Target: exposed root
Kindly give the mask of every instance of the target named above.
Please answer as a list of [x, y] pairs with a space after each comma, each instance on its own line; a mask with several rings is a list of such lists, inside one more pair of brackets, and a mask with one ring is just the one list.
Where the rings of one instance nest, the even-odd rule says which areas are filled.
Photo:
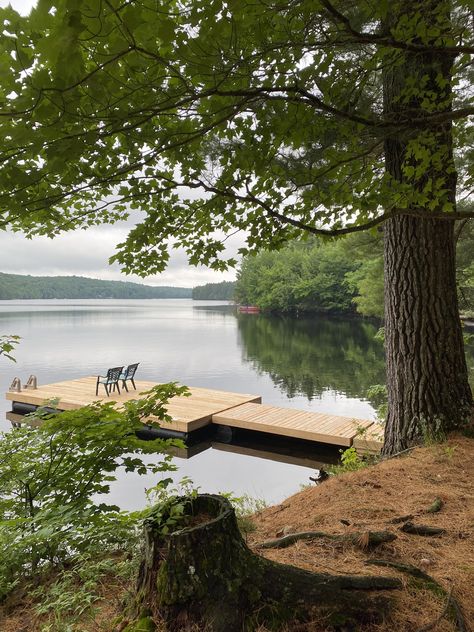
[[363, 549], [371, 548], [395, 540], [397, 536], [390, 532], [385, 531], [377, 532], [373, 531], [359, 532], [354, 532], [346, 534], [334, 534], [318, 531], [308, 531], [285, 535], [279, 538], [267, 540], [257, 545], [256, 548], [260, 549], [279, 548], [285, 548], [300, 540], [311, 540], [319, 538], [326, 538], [334, 541], [349, 542]]
[[456, 599], [452, 596], [452, 589], [446, 591], [434, 578], [415, 566], [381, 559], [372, 559], [365, 562], [368, 565], [373, 565], [393, 568], [418, 579], [424, 582], [429, 589], [446, 598], [447, 602], [445, 617], [446, 615], [452, 620], [456, 627], [456, 632], [471, 632], [471, 629], [465, 619], [460, 605]]
[[406, 533], [415, 535], [424, 536], [435, 536], [444, 534], [447, 531], [443, 528], [437, 527], [433, 527], [426, 525], [416, 525], [411, 522], [407, 522], [399, 529]]

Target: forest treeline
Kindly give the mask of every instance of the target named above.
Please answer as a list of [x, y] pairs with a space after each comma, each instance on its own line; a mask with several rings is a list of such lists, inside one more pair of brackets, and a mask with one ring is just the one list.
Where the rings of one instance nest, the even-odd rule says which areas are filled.
[[192, 298], [192, 288], [165, 287], [155, 287], [137, 283], [117, 281], [107, 281], [77, 276], [65, 276], [43, 277], [0, 273], [0, 299], [4, 300], [19, 299], [103, 299], [107, 298], [120, 299], [178, 298]]
[[[234, 300], [243, 304], [257, 305], [263, 310], [283, 313], [306, 312], [338, 313], [345, 314], [358, 313], [365, 316], [383, 317], [383, 246], [381, 233], [362, 232], [335, 239], [310, 238], [305, 241], [292, 242], [279, 251], [262, 251], [257, 255], [243, 260], [236, 282], [227, 281], [202, 285], [193, 288], [157, 287], [136, 283], [117, 281], [106, 281], [77, 276], [41, 277], [0, 273], [0, 299], [86, 299], [121, 298], [136, 299], [159, 298], [192, 298], [196, 300]], [[471, 316], [474, 312], [474, 220], [457, 227], [457, 271], [460, 311]]]
[[194, 287], [192, 293], [192, 298], [196, 300], [233, 300], [234, 296], [236, 283], [231, 281], [225, 281], [218, 283], [210, 283], [200, 286]]
[[232, 300], [235, 290], [235, 282], [210, 283], [192, 288], [183, 288], [167, 286], [156, 287], [137, 283], [118, 281], [108, 281], [78, 276], [61, 276], [43, 277], [0, 273], [0, 300], [23, 299], [138, 299], [161, 298], [192, 298], [196, 300]]
[[[238, 277], [235, 292], [235, 300], [243, 304], [254, 304], [264, 310], [284, 313], [303, 312], [341, 313], [345, 314], [358, 313], [366, 316], [383, 317], [383, 246], [381, 233], [363, 232], [332, 240], [313, 238], [303, 241], [293, 242], [281, 250], [260, 252], [257, 256], [244, 258]], [[470, 221], [457, 227], [457, 273], [460, 309], [464, 314], [474, 313], [474, 223]]]

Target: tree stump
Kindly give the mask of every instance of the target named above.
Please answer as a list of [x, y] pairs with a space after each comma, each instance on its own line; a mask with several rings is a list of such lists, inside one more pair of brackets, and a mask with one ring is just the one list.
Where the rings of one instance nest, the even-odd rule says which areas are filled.
[[156, 617], [164, 619], [168, 630], [175, 632], [194, 628], [211, 632], [239, 632], [265, 622], [277, 627], [284, 621], [307, 618], [316, 613], [323, 615], [327, 624], [335, 627], [375, 621], [387, 616], [391, 601], [384, 590], [401, 588], [400, 580], [389, 577], [316, 574], [291, 566], [276, 563], [254, 554], [246, 545], [239, 531], [235, 514], [230, 502], [222, 496], [204, 494], [193, 497], [182, 497], [174, 500], [184, 510], [181, 517], [167, 533], [173, 512], [170, 505], [164, 513], [161, 505], [145, 522], [145, 549], [138, 580], [136, 604], [138, 610], [149, 609]]

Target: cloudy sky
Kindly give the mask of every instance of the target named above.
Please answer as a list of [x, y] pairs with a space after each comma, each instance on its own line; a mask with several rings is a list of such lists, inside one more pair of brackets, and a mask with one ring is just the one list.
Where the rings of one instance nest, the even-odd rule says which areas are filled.
[[[175, 285], [183, 287], [189, 287], [210, 282], [235, 279], [235, 272], [217, 273], [204, 267], [197, 268], [189, 266], [184, 252], [172, 251], [170, 264], [163, 274], [142, 279], [121, 274], [118, 266], [109, 266], [108, 259], [115, 252], [115, 245], [123, 240], [127, 233], [127, 226], [118, 224], [113, 226], [107, 226], [68, 233], [52, 240], [45, 238], [26, 239], [20, 235], [8, 233], [0, 233], [0, 272], [41, 275], [80, 275], [104, 279], [135, 281], [155, 285]], [[10, 5], [22, 14], [28, 14], [36, 0], [0, 0], [0, 8]], [[234, 254], [242, 240], [237, 237], [228, 240], [229, 254]]]
[[[54, 239], [39, 237], [29, 240], [21, 236], [8, 233], [0, 233], [0, 272], [46, 276], [55, 275], [77, 275], [103, 279], [131, 281], [153, 285], [173, 285], [183, 287], [193, 287], [204, 283], [235, 279], [235, 271], [224, 273], [217, 273], [204, 267], [197, 268], [188, 265], [185, 253], [181, 251], [172, 251], [171, 260], [166, 271], [160, 275], [150, 276], [145, 279], [132, 275], [124, 276], [117, 265], [112, 266], [108, 265], [108, 258], [114, 253], [116, 244], [123, 240], [127, 232], [125, 228], [116, 225], [68, 233]], [[235, 239], [234, 244], [230, 244], [230, 253], [235, 252], [240, 244], [239, 240]]]

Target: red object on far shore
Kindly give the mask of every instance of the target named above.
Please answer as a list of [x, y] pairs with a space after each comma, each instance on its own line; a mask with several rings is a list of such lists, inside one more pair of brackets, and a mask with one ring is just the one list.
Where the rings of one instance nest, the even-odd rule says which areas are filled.
[[237, 310], [241, 313], [244, 313], [257, 314], [260, 312], [260, 308], [258, 306], [246, 305], [239, 305]]

